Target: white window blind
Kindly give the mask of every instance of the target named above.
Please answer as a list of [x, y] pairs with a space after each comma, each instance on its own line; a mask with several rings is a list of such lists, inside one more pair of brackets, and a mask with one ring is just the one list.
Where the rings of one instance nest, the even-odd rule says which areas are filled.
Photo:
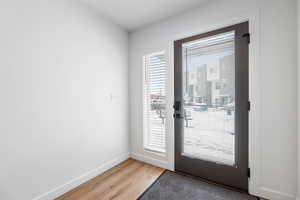
[[143, 57], [144, 67], [144, 103], [143, 116], [144, 118], [143, 123], [144, 149], [148, 150], [160, 152], [166, 152], [166, 88], [166, 65], [165, 52], [158, 52]]

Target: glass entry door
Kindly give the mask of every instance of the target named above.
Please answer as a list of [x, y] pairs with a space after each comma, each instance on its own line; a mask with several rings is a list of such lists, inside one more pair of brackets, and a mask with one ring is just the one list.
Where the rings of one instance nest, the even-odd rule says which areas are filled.
[[207, 33], [175, 41], [175, 102], [174, 106], [175, 128], [175, 169], [213, 181], [247, 191], [248, 187], [248, 76], [248, 22], [228, 27]]

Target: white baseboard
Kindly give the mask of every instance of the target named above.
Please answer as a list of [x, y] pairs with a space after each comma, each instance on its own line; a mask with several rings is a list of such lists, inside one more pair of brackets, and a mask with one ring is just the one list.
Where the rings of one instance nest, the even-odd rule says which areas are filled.
[[165, 160], [165, 162], [154, 158], [148, 157], [147, 156], [135, 153], [131, 153], [131, 157], [137, 160], [139, 160], [143, 162], [163, 168], [168, 169], [168, 164]]
[[112, 160], [107, 162], [103, 164], [97, 168], [89, 171], [76, 178], [73, 179], [64, 184], [57, 187], [33, 199], [34, 200], [52, 200], [56, 198], [73, 189], [83, 183], [91, 179], [104, 172], [122, 162], [129, 158], [130, 153], [125, 153], [121, 155], [120, 155]]
[[258, 196], [271, 200], [297, 200], [299, 199], [295, 196], [294, 195], [282, 192], [273, 190], [268, 188], [262, 187], [260, 187], [260, 193], [259, 191], [260, 195]]

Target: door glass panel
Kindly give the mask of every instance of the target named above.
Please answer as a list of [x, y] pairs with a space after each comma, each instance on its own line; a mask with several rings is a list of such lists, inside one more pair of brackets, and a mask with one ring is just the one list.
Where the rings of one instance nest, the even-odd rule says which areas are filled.
[[182, 44], [183, 88], [183, 108], [184, 123], [183, 155], [209, 161], [231, 165], [235, 165], [235, 62], [234, 41], [235, 33], [233, 31]]

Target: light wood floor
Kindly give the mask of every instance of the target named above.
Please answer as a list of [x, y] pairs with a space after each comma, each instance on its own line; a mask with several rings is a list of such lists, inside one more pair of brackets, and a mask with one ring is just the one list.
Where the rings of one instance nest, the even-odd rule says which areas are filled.
[[124, 162], [113, 168], [96, 177], [85, 183], [70, 191], [55, 200], [135, 200], [157, 179], [164, 170], [164, 169], [154, 166], [133, 159], [129, 159]]

